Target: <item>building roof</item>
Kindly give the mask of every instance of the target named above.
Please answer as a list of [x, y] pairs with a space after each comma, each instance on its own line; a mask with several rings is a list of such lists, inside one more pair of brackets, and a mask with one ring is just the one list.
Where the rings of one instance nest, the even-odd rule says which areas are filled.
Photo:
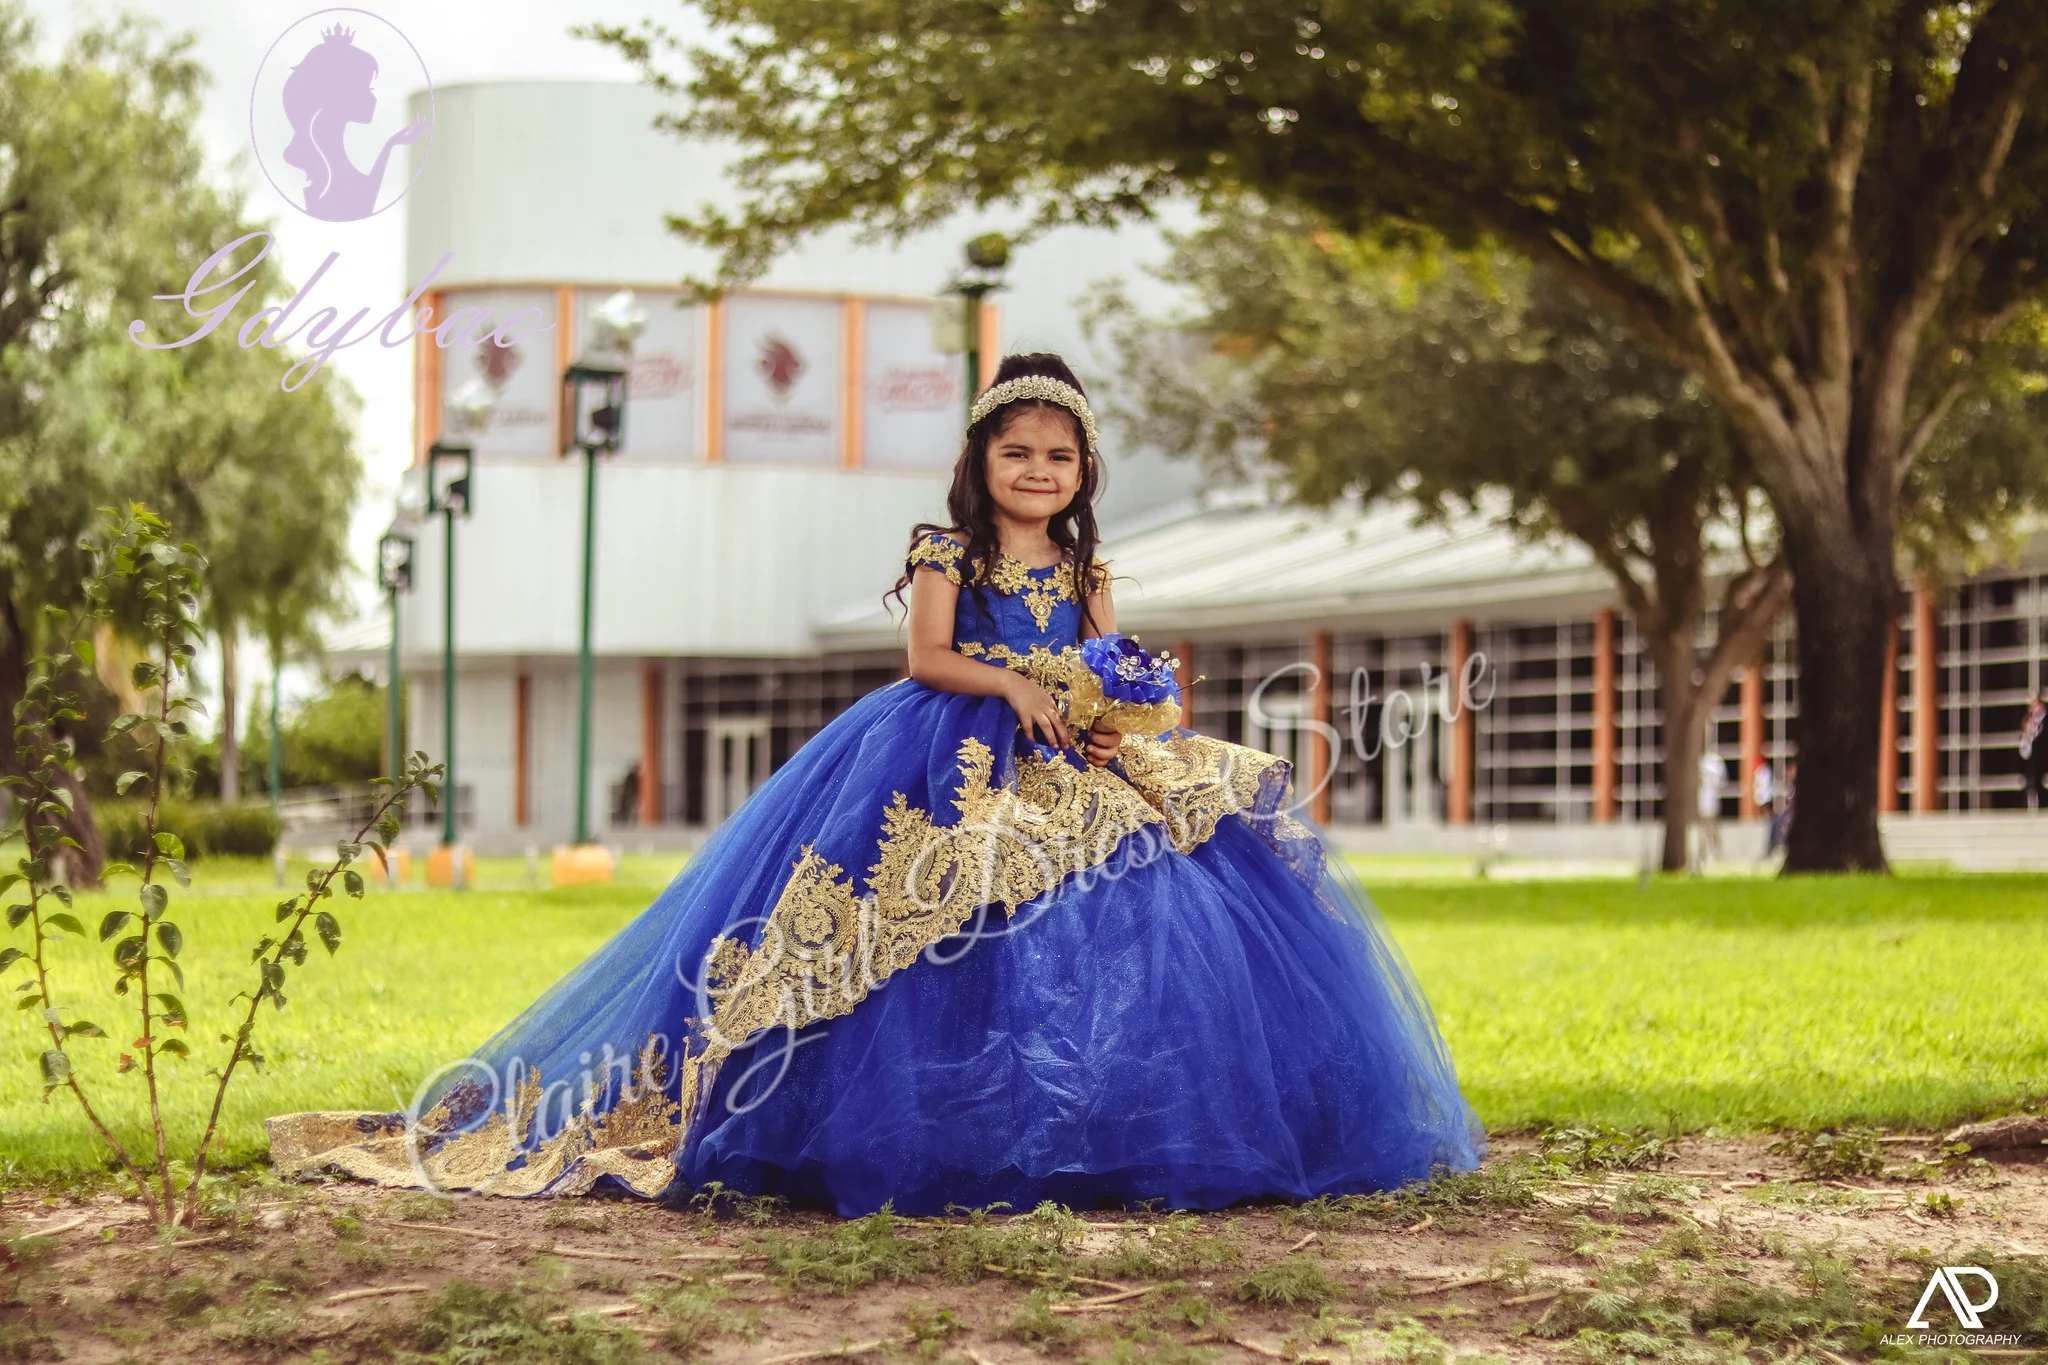
[[[1107, 537], [1102, 555], [1112, 566], [1118, 622], [1123, 630], [1229, 630], [1234, 636], [1294, 635], [1307, 623], [1368, 621], [1384, 629], [1434, 629], [1453, 618], [1513, 618], [1572, 609], [1613, 598], [1612, 581], [1580, 544], [1562, 539], [1533, 543], [1502, 524], [1496, 511], [1457, 512], [1440, 522], [1419, 523], [1407, 503], [1318, 511], [1274, 502], [1255, 490], [1233, 490], [1131, 522]], [[894, 622], [872, 600], [856, 604], [822, 622], [816, 635], [826, 650], [881, 647], [901, 640]]]

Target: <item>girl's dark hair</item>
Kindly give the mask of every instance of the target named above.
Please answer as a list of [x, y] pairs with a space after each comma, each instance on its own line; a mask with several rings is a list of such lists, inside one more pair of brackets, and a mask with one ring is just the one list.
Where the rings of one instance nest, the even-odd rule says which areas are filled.
[[[1026, 398], [1002, 404], [968, 427], [960, 456], [956, 462], [947, 501], [951, 527], [922, 522], [912, 529], [911, 548], [928, 533], [952, 531], [965, 538], [966, 553], [960, 567], [965, 583], [986, 611], [985, 588], [994, 570], [1000, 546], [995, 523], [995, 504], [987, 482], [987, 450], [1018, 412], [1037, 407], [1066, 417], [1073, 427], [1076, 447], [1081, 453], [1081, 481], [1070, 504], [1050, 519], [1047, 535], [1063, 550], [1081, 608], [1083, 634], [1093, 625], [1088, 599], [1099, 538], [1092, 504], [1102, 482], [1099, 454], [1089, 443], [1081, 420], [1066, 407], [1046, 400]], [[991, 386], [1022, 377], [1039, 376], [1055, 379], [1085, 393], [1071, 369], [1054, 353], [1003, 356]], [[913, 580], [908, 569], [884, 598], [903, 606], [903, 593]]]

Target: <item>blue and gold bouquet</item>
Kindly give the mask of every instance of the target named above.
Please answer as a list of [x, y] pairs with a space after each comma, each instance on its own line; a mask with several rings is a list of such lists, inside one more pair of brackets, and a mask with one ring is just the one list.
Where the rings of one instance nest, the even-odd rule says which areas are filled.
[[1114, 633], [1083, 640], [1077, 650], [1078, 664], [1068, 675], [1068, 722], [1075, 730], [1101, 729], [1155, 738], [1180, 724], [1180, 685], [1175, 674], [1180, 662], [1167, 653], [1155, 658], [1140, 647], [1135, 639]]

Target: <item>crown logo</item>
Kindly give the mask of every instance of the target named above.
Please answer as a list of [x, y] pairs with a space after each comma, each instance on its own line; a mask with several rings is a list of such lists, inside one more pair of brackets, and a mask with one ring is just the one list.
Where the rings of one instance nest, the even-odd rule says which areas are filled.
[[322, 31], [322, 37], [324, 41], [348, 44], [352, 43], [353, 31], [337, 23], [336, 25]]

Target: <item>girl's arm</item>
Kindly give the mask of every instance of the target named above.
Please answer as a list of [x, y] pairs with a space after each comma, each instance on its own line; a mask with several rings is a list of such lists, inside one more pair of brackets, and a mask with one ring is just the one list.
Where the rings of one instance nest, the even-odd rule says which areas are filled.
[[[1104, 575], [1099, 589], [1088, 598], [1089, 625], [1086, 633], [1091, 638], [1115, 632], [1115, 615], [1108, 576]], [[1085, 753], [1090, 765], [1103, 768], [1117, 756], [1123, 736], [1117, 731], [1089, 729]]]
[[1025, 731], [1042, 742], [1065, 749], [1072, 739], [1051, 695], [1028, 678], [1007, 668], [969, 659], [953, 649], [953, 628], [960, 589], [938, 570], [927, 565], [918, 567], [912, 580], [908, 627], [909, 676], [930, 688], [961, 694], [1002, 698], [1010, 704]]

